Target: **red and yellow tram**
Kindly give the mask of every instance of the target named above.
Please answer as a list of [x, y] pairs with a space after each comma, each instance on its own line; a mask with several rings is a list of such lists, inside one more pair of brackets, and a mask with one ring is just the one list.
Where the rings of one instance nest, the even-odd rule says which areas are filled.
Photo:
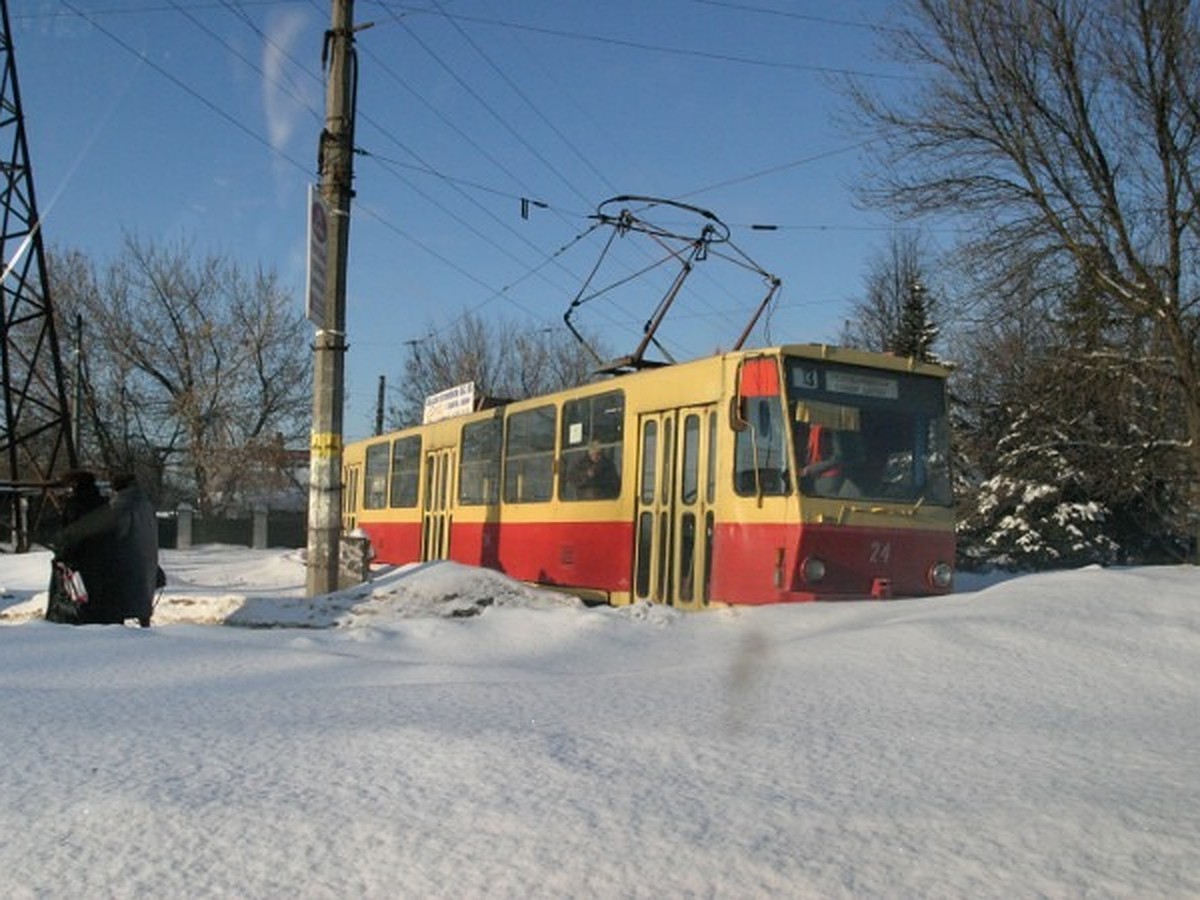
[[365, 532], [379, 561], [395, 563], [442, 559], [495, 568], [514, 578], [617, 604], [646, 600], [684, 607], [936, 594], [951, 591], [955, 542], [944, 368], [914, 360], [818, 345], [795, 345], [733, 353], [627, 374], [576, 388], [348, 444], [344, 454], [345, 529]]

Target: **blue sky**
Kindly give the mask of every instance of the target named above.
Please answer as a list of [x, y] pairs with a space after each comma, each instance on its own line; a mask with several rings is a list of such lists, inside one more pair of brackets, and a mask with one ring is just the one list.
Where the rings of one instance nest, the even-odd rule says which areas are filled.
[[[846, 106], [837, 86], [843, 72], [858, 73], [880, 91], [906, 90], [914, 82], [879, 56], [876, 27], [892, 21], [894, 3], [857, 0], [830, 3], [778, 0], [418, 0], [385, 4], [358, 0], [354, 20], [375, 25], [358, 33], [359, 98], [348, 286], [347, 437], [362, 436], [371, 426], [378, 376], [396, 383], [407, 343], [447, 326], [466, 311], [542, 328], [562, 328], [562, 315], [598, 259], [607, 228], [587, 234], [599, 203], [621, 193], [668, 198], [710, 210], [729, 226], [737, 248], [784, 282], [777, 303], [750, 343], [834, 341], [861, 288], [867, 264], [887, 243], [891, 224], [883, 214], [858, 208], [852, 190], [865, 165], [857, 137], [838, 122]], [[12, 0], [9, 10], [34, 176], [48, 247], [80, 249], [102, 263], [118, 250], [124, 232], [230, 255], [244, 265], [275, 268], [303, 304], [306, 185], [316, 179], [316, 145], [325, 107], [320, 45], [331, 14], [328, 3], [201, 0]], [[766, 289], [757, 276], [718, 257], [700, 265], [659, 333], [672, 357], [686, 359], [732, 345]], [[661, 266], [653, 276], [582, 306], [573, 320], [601, 338], [615, 355], [632, 351], [673, 269]], [[661, 249], [621, 238], [592, 285], [608, 284], [662, 257]], [[689, 234], [699, 229], [697, 218], [658, 210], [655, 221]], [[521, 216], [521, 197], [544, 203]]]

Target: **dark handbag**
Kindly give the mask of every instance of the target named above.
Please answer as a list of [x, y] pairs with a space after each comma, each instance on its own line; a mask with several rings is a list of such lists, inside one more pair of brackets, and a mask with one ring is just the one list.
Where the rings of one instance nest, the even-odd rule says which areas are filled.
[[46, 620], [63, 624], [79, 624], [82, 618], [81, 609], [88, 599], [85, 585], [79, 573], [61, 560], [53, 560], [48, 597]]

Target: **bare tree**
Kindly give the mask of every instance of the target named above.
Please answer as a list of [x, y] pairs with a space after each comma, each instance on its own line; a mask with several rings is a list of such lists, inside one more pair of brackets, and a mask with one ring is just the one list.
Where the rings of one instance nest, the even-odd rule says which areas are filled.
[[868, 187], [868, 199], [908, 215], [953, 214], [974, 229], [968, 244], [980, 266], [993, 262], [998, 285], [1036, 269], [1049, 279], [1056, 270], [1067, 280], [1088, 272], [1094, 291], [1157, 334], [1144, 344], [1164, 351], [1142, 359], [1142, 367], [1173, 386], [1183, 420], [1179, 435], [1164, 421], [1160, 440], [1173, 443], [1188, 463], [1192, 509], [1200, 511], [1200, 295], [1196, 275], [1200, 228], [1200, 183], [1195, 178], [1200, 147], [1200, 26], [1191, 3], [1177, 0], [909, 0], [907, 24], [887, 34], [888, 47], [922, 79], [916, 89], [884, 99], [858, 87], [852, 91], [863, 122], [877, 139], [879, 178]]
[[401, 427], [421, 422], [425, 398], [449, 387], [474, 382], [477, 396], [497, 400], [515, 400], [584, 383], [592, 376], [594, 359], [565, 329], [525, 328], [511, 322], [467, 314], [445, 329], [422, 340], [410, 342], [398, 393], [398, 403], [389, 408], [389, 425]]
[[284, 445], [306, 435], [311, 397], [307, 328], [294, 298], [282, 288], [275, 273], [261, 270], [248, 274], [222, 256], [193, 257], [186, 246], [167, 247], [127, 237], [121, 255], [100, 273], [81, 253], [56, 255], [51, 270], [56, 279], [60, 315], [69, 323], [79, 314], [83, 318], [84, 398], [91, 462], [107, 469], [132, 468], [175, 471], [183, 483], [175, 486], [208, 514], [220, 503], [245, 501], [246, 496], [282, 483]]
[[929, 283], [930, 267], [927, 252], [919, 235], [913, 232], [899, 232], [892, 235], [885, 249], [877, 253], [870, 259], [864, 279], [865, 297], [853, 307], [853, 318], [846, 323], [841, 340], [844, 345], [880, 352], [895, 351], [896, 339], [901, 330], [906, 306], [914, 285]]

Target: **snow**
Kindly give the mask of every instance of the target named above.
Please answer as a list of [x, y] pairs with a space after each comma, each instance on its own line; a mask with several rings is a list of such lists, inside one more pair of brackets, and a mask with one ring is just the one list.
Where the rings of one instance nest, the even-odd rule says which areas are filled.
[[0, 770], [0, 891], [7, 898], [106, 896], [369, 897], [1197, 897], [1200, 884], [1200, 570], [1188, 567], [1075, 570], [964, 585], [958, 594], [941, 599], [804, 605], [683, 614], [659, 607], [590, 608], [487, 572], [447, 563], [379, 569], [367, 587], [305, 600], [303, 559], [296, 552], [205, 547], [163, 553], [169, 580], [153, 629], [57, 626], [40, 620], [49, 561], [46, 553], [0, 556], [0, 700], [5, 765]]

